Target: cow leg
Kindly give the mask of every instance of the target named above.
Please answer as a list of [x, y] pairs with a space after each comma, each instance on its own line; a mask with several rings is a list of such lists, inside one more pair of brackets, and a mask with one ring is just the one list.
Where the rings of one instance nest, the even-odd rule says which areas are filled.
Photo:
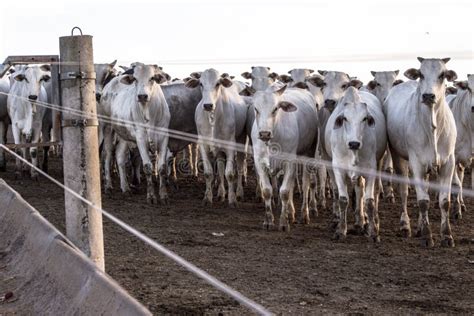
[[[42, 127], [42, 134], [41, 132], [42, 138], [42, 142], [46, 143], [51, 141], [51, 130], [52, 126], [49, 124], [43, 124]], [[50, 146], [44, 146], [43, 149], [43, 158], [42, 165], [41, 169], [45, 172], [47, 173], [48, 171], [48, 160], [49, 156]]]
[[[432, 247], [434, 244], [431, 231], [428, 212], [429, 212], [430, 204], [429, 195], [425, 186], [419, 184], [426, 181], [425, 176], [425, 172], [424, 168], [420, 164], [415, 161], [410, 161], [410, 165], [413, 173], [413, 178], [417, 183], [415, 186], [416, 193], [419, 209], [419, 217], [417, 231], [417, 235], [420, 235], [421, 239], [421, 245], [427, 247]], [[452, 178], [452, 172], [451, 175]]]
[[455, 167], [455, 159], [453, 154], [448, 159], [444, 165], [441, 165], [439, 173], [439, 181], [441, 186], [446, 189], [439, 192], [439, 205], [441, 212], [441, 245], [445, 247], [454, 247], [454, 242], [451, 231], [450, 222], [449, 212], [450, 208], [450, 198], [451, 184]]
[[359, 176], [357, 180], [354, 182], [355, 200], [355, 219], [354, 230], [355, 234], [360, 234], [358, 235], [364, 234], [367, 228], [366, 225], [366, 217], [364, 209], [364, 200], [365, 180], [363, 177]]
[[460, 195], [461, 213], [463, 214], [465, 213], [467, 209], [463, 198], [463, 185], [465, 173], [465, 169], [466, 169], [464, 165], [460, 166], [462, 169], [459, 170], [460, 189]]
[[236, 155], [237, 167], [237, 171], [238, 175], [237, 180], [237, 184], [236, 195], [237, 201], [243, 201], [244, 197], [243, 182], [243, 178], [245, 177], [246, 171], [246, 153], [239, 152], [238, 151]]
[[[30, 147], [29, 151], [31, 156], [32, 164], [36, 167], [38, 167], [38, 148], [36, 147]], [[36, 144], [39, 142], [41, 134], [41, 128], [34, 128], [33, 131], [32, 140], [32, 144]], [[30, 169], [31, 177], [32, 179], [38, 181], [39, 177], [37, 170], [33, 168]]]
[[338, 205], [334, 206], [333, 215], [334, 216], [333, 221], [337, 220], [337, 224], [333, 238], [333, 239], [338, 240], [342, 240], [346, 238], [347, 232], [347, 211], [349, 203], [349, 196], [347, 190], [347, 186], [345, 182], [345, 174], [342, 170], [336, 169], [332, 170], [334, 182], [336, 187], [335, 189], [337, 193], [336, 198], [337, 196], [338, 202], [337, 200]]
[[309, 194], [313, 194], [314, 197], [314, 192], [310, 190], [310, 181], [311, 175], [306, 165], [303, 165], [302, 186], [302, 204], [300, 216], [299, 221], [302, 224], [309, 224], [310, 220], [309, 213], [309, 198], [310, 200]]
[[235, 191], [235, 174], [234, 157], [235, 153], [234, 150], [231, 150], [227, 149], [226, 152], [226, 158], [225, 177], [227, 181], [228, 187], [228, 198], [229, 206], [234, 208], [237, 207], [237, 201]]
[[[18, 127], [14, 124], [12, 124], [12, 131], [14, 139], [15, 144], [17, 144], [17, 145], [21, 143], [21, 132]], [[17, 178], [21, 178], [22, 176], [22, 163], [20, 159], [16, 158], [15, 177]], [[23, 150], [16, 148], [16, 153], [24, 158], [26, 158], [27, 157], [23, 154]]]
[[326, 189], [327, 175], [327, 171], [326, 166], [322, 165], [317, 166], [318, 187], [317, 199], [319, 203], [319, 207], [324, 210], [326, 209]]
[[[2, 121], [0, 121], [0, 144], [4, 144], [7, 143], [3, 140], [5, 139], [7, 125], [6, 122]], [[0, 150], [0, 172], [2, 172], [6, 171], [6, 162], [4, 150], [1, 147]]]
[[309, 194], [309, 212], [313, 214], [316, 218], [318, 215], [318, 211], [317, 196], [317, 174], [314, 174], [310, 173]]
[[[400, 230], [402, 234], [405, 238], [411, 237], [411, 233], [410, 220], [408, 212], [407, 204], [408, 194], [408, 184], [404, 182], [398, 183], [402, 207], [402, 211], [400, 219]], [[408, 177], [408, 165], [407, 161], [396, 155], [392, 153], [392, 156], [394, 169], [397, 175], [401, 175], [406, 178]]]
[[197, 178], [199, 174], [199, 167], [198, 169], [199, 163], [199, 157], [200, 149], [198, 149], [202, 146], [198, 144], [193, 144], [194, 154], [194, 176]]
[[130, 192], [130, 188], [127, 180], [126, 165], [126, 161], [128, 146], [127, 142], [123, 140], [119, 140], [119, 141], [116, 148], [116, 159], [119, 172], [120, 182], [120, 186], [123, 193], [128, 193]]
[[[167, 162], [169, 150], [168, 149], [168, 140], [169, 140], [168, 136], [161, 136], [157, 139], [156, 143], [158, 146], [158, 150], [157, 170], [159, 178], [159, 193], [160, 203], [163, 205], [167, 205], [169, 201], [168, 200], [167, 186], [168, 180]], [[152, 199], [154, 198], [156, 201], [156, 197], [154, 197], [154, 193], [153, 182], [151, 182], [151, 187], [149, 191]], [[148, 177], [147, 179], [147, 185], [148, 183]]]
[[105, 185], [105, 193], [111, 193], [113, 188], [112, 180], [111, 175], [111, 171], [113, 151], [113, 131], [111, 125], [107, 124], [104, 129], [104, 138], [103, 142], [104, 144], [103, 149], [105, 153], [104, 165]]
[[289, 217], [290, 206], [289, 208], [289, 201], [292, 196], [291, 192], [293, 189], [295, 181], [295, 165], [290, 162], [286, 162], [284, 167], [285, 169], [283, 181], [281, 185], [279, 194], [281, 202], [281, 211], [279, 225], [280, 230], [289, 232], [290, 228]]
[[216, 156], [217, 170], [218, 174], [218, 178], [217, 187], [218, 185], [217, 197], [219, 201], [224, 202], [226, 198], [225, 180], [226, 166], [226, 153], [219, 151]]
[[453, 175], [452, 186], [457, 190], [454, 190], [458, 192], [452, 192], [451, 198], [453, 202], [453, 206], [452, 207], [453, 210], [452, 217], [454, 221], [462, 219], [461, 200], [462, 183], [461, 178], [461, 170], [459, 169], [464, 168], [459, 164], [457, 165], [455, 169]]
[[[335, 169], [329, 169], [330, 182], [332, 186], [333, 195], [332, 204], [332, 217], [330, 225], [330, 229], [333, 230], [337, 229], [339, 225], [340, 219], [340, 212], [341, 210], [339, 208], [341, 204], [338, 200], [339, 200], [339, 196], [338, 187], [336, 183], [335, 176]], [[347, 197], [347, 204], [349, 200], [347, 195]]]
[[289, 222], [290, 224], [294, 224], [295, 222], [295, 216], [296, 212], [294, 204], [294, 186], [293, 186], [290, 191], [289, 195], [288, 206]]
[[204, 176], [206, 181], [206, 185], [205, 194], [203, 200], [203, 205], [208, 206], [212, 205], [213, 196], [212, 191], [212, 186], [214, 178], [213, 171], [213, 167], [209, 159], [210, 149], [208, 145], [200, 144], [198, 146], [200, 153], [203, 165], [204, 172]]
[[[374, 242], [380, 242], [379, 231], [378, 201], [379, 189], [377, 188], [379, 185], [378, 181], [379, 177], [368, 176], [367, 179], [365, 189], [365, 205], [367, 212], [368, 219], [367, 232], [370, 239]], [[378, 170], [382, 170], [379, 167]]]
[[[393, 190], [392, 180], [390, 179], [385, 181], [384, 182], [384, 186], [385, 184], [383, 191], [385, 200], [390, 203], [395, 203], [394, 188]], [[393, 163], [392, 156], [388, 148], [387, 150], [383, 160], [383, 169], [387, 174], [392, 175], [394, 171], [393, 167]]]

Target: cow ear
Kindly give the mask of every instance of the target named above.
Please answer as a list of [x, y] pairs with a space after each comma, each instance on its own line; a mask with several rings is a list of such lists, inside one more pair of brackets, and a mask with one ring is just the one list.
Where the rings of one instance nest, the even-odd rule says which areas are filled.
[[123, 75], [120, 81], [123, 84], [127, 85], [131, 85], [135, 80], [135, 78], [133, 76], [129, 75]]
[[190, 77], [197, 79], [200, 79], [201, 75], [201, 73], [199, 72], [194, 72], [190, 74]]
[[273, 72], [269, 74], [268, 77], [274, 80], [276, 80], [279, 76], [277, 73]]
[[363, 83], [363, 82], [357, 79], [353, 79], [349, 82], [349, 86], [352, 86], [356, 88], [356, 89], [360, 89], [362, 87]]
[[368, 115], [366, 119], [367, 119], [367, 123], [369, 127], [374, 127], [375, 125], [375, 121], [373, 117], [374, 116]]
[[452, 82], [453, 82], [457, 79], [457, 75], [455, 71], [451, 70], [446, 70], [444, 74], [447, 81]]
[[287, 87], [287, 85], [285, 85], [279, 89], [275, 91], [276, 94], [280, 96], [283, 94]]
[[329, 71], [322, 70], [318, 70], [318, 73], [321, 75], [325, 76], [328, 72]]
[[25, 80], [26, 77], [22, 74], [19, 74], [15, 76], [14, 75], [14, 79], [17, 81], [21, 81]]
[[236, 76], [230, 76], [230, 78], [232, 81], [235, 77]]
[[243, 90], [239, 92], [239, 95], [244, 96], [253, 96], [256, 91], [255, 89], [249, 86], [248, 86], [243, 89]]
[[185, 86], [188, 88], [194, 88], [198, 86], [200, 82], [200, 80], [195, 78], [191, 78], [185, 82]]
[[422, 57], [417, 57], [418, 61], [421, 63], [426, 59]]
[[302, 89], [308, 89], [308, 85], [306, 83], [302, 82], [300, 82], [296, 83], [293, 87], [294, 87]]
[[279, 80], [284, 83], [289, 83], [293, 81], [293, 79], [289, 76], [285, 74], [279, 76]]
[[312, 69], [308, 69], [308, 70], [310, 74], [314, 72], [314, 70]]
[[376, 71], [370, 71], [373, 77], [374, 76], [375, 78]]
[[45, 82], [47, 82], [52, 78], [48, 75], [44, 75], [44, 77], [43, 75], [41, 79]]
[[184, 83], [185, 83], [193, 78], [189, 77], [186, 77], [182, 79]]
[[221, 85], [222, 84], [225, 88], [231, 87], [233, 83], [231, 79], [230, 81], [230, 78], [226, 77], [225, 78], [221, 78], [219, 81]]
[[8, 72], [10, 73], [8, 74], [12, 74], [15, 73], [16, 70], [12, 67], [11, 67]]
[[454, 85], [459, 88], [463, 90], [469, 89], [468, 88], [468, 82], [466, 81], [457, 81], [453, 83], [455, 84]]
[[374, 80], [372, 80], [368, 82], [367, 86], [369, 90], [374, 90], [376, 88], [377, 82]]
[[282, 109], [283, 111], [288, 112], [293, 112], [297, 110], [297, 108], [293, 103], [285, 101], [281, 101], [278, 103], [278, 107]]
[[49, 72], [51, 71], [51, 66], [47, 64], [40, 66], [40, 68], [42, 71]]
[[453, 94], [453, 95], [457, 94], [457, 90], [456, 88], [451, 86], [452, 87], [447, 87], [446, 90], [446, 95]]
[[399, 71], [399, 70], [395, 70], [394, 72], [396, 76], [397, 75], [398, 77]]
[[451, 58], [447, 57], [448, 58], [443, 58], [441, 59], [443, 62], [445, 64], [449, 62]]
[[392, 86], [395, 86], [400, 84], [404, 82], [402, 79], [398, 79], [396, 80], [395, 80]]
[[334, 123], [334, 125], [333, 129], [338, 129], [342, 127], [345, 119], [346, 118], [342, 115], [341, 115], [337, 117]]
[[165, 82], [169, 79], [166, 79], [171, 77], [168, 74], [164, 73], [158, 73], [160, 74], [156, 74], [153, 76], [153, 80], [157, 83], [160, 84]]
[[322, 88], [324, 85], [324, 80], [316, 76], [308, 78], [307, 77], [307, 81], [311, 83], [313, 85]]
[[114, 68], [117, 63], [117, 60], [115, 60], [108, 65], [112, 68]]
[[249, 72], [244, 72], [240, 75], [245, 79], [252, 79], [252, 74]]
[[[420, 76], [420, 72], [419, 70], [414, 68], [409, 68], [411, 69], [406, 70], [404, 74], [408, 79], [413, 80], [417, 80]], [[419, 58], [421, 58], [420, 56]]]

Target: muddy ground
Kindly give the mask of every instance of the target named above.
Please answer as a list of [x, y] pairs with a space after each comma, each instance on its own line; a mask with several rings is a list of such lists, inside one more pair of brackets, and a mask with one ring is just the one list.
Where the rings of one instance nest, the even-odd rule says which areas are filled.
[[[147, 205], [144, 188], [132, 196], [122, 196], [117, 185], [112, 197], [103, 196], [103, 207], [110, 212], [229, 285], [278, 314], [337, 314], [341, 313], [360, 314], [474, 314], [474, 264], [470, 263], [474, 258], [474, 200], [466, 198], [468, 211], [461, 223], [452, 225], [456, 248], [441, 248], [439, 238], [440, 210], [431, 210], [430, 217], [436, 245], [431, 249], [420, 248], [417, 237], [405, 240], [398, 234], [399, 206], [380, 202], [381, 243], [375, 245], [363, 236], [349, 235], [345, 242], [334, 242], [328, 229], [329, 211], [320, 211], [318, 217], [312, 216], [310, 226], [294, 225], [290, 233], [262, 230], [264, 207], [254, 199], [254, 180], [250, 179], [246, 193], [246, 202], [236, 209], [230, 209], [223, 203], [216, 203], [211, 209], [200, 206], [204, 191], [204, 180], [182, 175], [178, 181], [179, 189], [170, 193], [170, 206]], [[115, 280], [155, 314], [250, 314], [249, 310], [217, 291], [124, 231], [115, 224], [104, 219], [106, 270]], [[38, 183], [29, 179], [16, 180], [14, 176], [14, 161], [10, 158], [7, 172], [0, 175], [45, 217], [63, 232], [65, 225], [63, 191], [43, 177]], [[57, 157], [51, 160], [51, 174], [62, 182], [62, 164]], [[414, 194], [410, 193], [409, 205], [413, 224], [416, 215]], [[298, 208], [300, 199], [298, 195], [295, 199]], [[216, 236], [212, 234], [221, 232], [224, 236]]]

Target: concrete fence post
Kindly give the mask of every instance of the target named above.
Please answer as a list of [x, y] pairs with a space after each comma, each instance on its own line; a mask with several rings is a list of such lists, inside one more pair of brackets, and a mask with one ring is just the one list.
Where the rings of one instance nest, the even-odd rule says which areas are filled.
[[[63, 112], [61, 124], [62, 128], [63, 145], [64, 184], [101, 208], [101, 198], [100, 175], [98, 145], [98, 124], [96, 116], [95, 83], [95, 76], [93, 60], [92, 35], [82, 35], [60, 37], [60, 83], [62, 106], [87, 113], [89, 117], [85, 118], [67, 111]], [[100, 269], [104, 270], [104, 258], [102, 214], [82, 202], [68, 193], [65, 193], [66, 225], [66, 233], [68, 238], [80, 249], [95, 262]]]

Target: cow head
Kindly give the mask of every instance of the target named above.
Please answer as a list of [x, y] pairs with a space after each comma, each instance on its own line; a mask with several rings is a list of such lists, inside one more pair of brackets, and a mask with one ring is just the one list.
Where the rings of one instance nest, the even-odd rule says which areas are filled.
[[308, 89], [308, 86], [306, 82], [307, 80], [311, 75], [314, 71], [315, 70], [303, 68], [296, 68], [294, 69], [293, 69], [288, 72], [291, 76], [291, 81], [289, 81], [289, 86], [304, 89]]
[[411, 80], [415, 80], [419, 79], [418, 89], [420, 93], [422, 103], [429, 107], [433, 107], [435, 104], [439, 104], [440, 100], [445, 97], [445, 80], [452, 82], [457, 79], [457, 74], [452, 70], [447, 70], [446, 64], [451, 58], [435, 59], [425, 59], [421, 57], [417, 57], [421, 64], [419, 69], [412, 68], [405, 71], [405, 76]]
[[255, 122], [257, 129], [259, 139], [265, 142], [269, 142], [273, 138], [275, 125], [282, 112], [292, 112], [297, 110], [297, 106], [281, 98], [287, 86], [284, 86], [276, 91], [269, 89], [262, 91], [258, 91], [254, 94], [253, 101], [255, 112]]
[[265, 90], [275, 82], [279, 78], [278, 74], [274, 72], [270, 72], [270, 67], [256, 66], [251, 66], [252, 72], [245, 72], [240, 75], [246, 79], [252, 80], [251, 87], [255, 90]]
[[357, 90], [353, 87], [349, 87], [341, 102], [343, 106], [342, 110], [337, 117], [334, 124], [334, 129], [341, 129], [343, 141], [349, 150], [356, 151], [363, 147], [363, 138], [366, 128], [373, 128], [375, 125], [375, 121], [368, 111], [367, 104], [362, 102]]
[[125, 72], [122, 76], [120, 80], [121, 83], [126, 85], [133, 86], [136, 97], [136, 101], [143, 106], [147, 105], [154, 93], [156, 86], [166, 81], [166, 77], [163, 73], [160, 67], [156, 65], [147, 65], [140, 63], [134, 63], [134, 66]]
[[374, 79], [370, 81], [367, 85], [367, 87], [371, 93], [373, 93], [379, 100], [379, 101], [383, 103], [389, 92], [392, 87], [403, 82], [403, 81], [395, 79], [399, 73], [399, 69], [394, 71], [381, 71], [377, 72], [375, 71], [371, 71], [372, 76], [373, 74]]
[[351, 86], [355, 87], [358, 89], [362, 86], [362, 82], [356, 79], [351, 79], [346, 73], [335, 71], [321, 71], [320, 69], [319, 73], [324, 76], [324, 79], [316, 78], [311, 82], [321, 88], [323, 94], [324, 100], [323, 107], [327, 109], [331, 112], [334, 110], [338, 102], [344, 95], [347, 89]]
[[101, 98], [103, 87], [109, 82], [115, 77], [116, 77], [117, 73], [115, 69], [114, 68], [117, 62], [117, 60], [116, 60], [111, 63], [99, 64], [94, 64], [94, 68], [96, 75], [95, 91], [96, 95], [96, 101], [99, 102]]
[[50, 65], [41, 65], [43, 66], [25, 67], [21, 68], [21, 69], [13, 74], [13, 78], [17, 83], [22, 85], [23, 95], [27, 97], [33, 103], [37, 101], [41, 91], [41, 88], [44, 82], [48, 82], [51, 78], [50, 73], [51, 69]]
[[201, 102], [204, 110], [212, 112], [215, 110], [216, 104], [221, 92], [221, 89], [230, 87], [233, 83], [231, 79], [228, 76], [228, 74], [224, 74], [220, 75], [218, 71], [212, 68], [204, 71], [197, 76], [196, 73], [191, 74], [191, 78], [185, 83], [186, 87], [191, 88], [200, 87], [202, 94], [202, 98]]

